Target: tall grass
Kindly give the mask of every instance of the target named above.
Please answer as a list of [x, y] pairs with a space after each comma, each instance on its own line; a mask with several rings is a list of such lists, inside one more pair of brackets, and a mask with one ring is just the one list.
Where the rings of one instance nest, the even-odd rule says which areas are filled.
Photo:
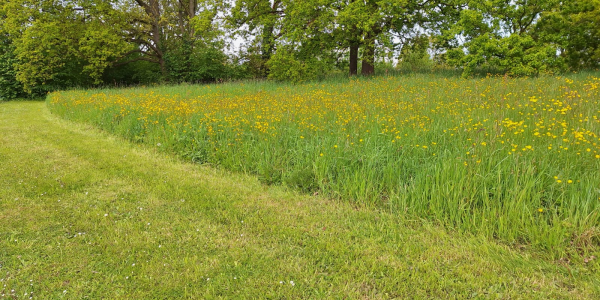
[[263, 83], [198, 86], [187, 85], [162, 87], [60, 92], [49, 95], [48, 104], [52, 112], [72, 120], [90, 122], [132, 140], [163, 148], [199, 163], [215, 164], [231, 170], [255, 173], [266, 183], [289, 185], [310, 193], [319, 193], [437, 221], [457, 230], [480, 233], [512, 243], [525, 244], [551, 250], [586, 249], [600, 247], [600, 79], [591, 75], [572, 75], [568, 77], [543, 77], [534, 79], [484, 78], [470, 80], [429, 75], [402, 76], [315, 83], [295, 86]]

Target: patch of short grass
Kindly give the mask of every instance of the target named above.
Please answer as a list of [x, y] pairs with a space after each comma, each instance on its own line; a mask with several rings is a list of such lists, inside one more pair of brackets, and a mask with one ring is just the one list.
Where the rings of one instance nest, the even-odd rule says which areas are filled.
[[399, 298], [590, 299], [600, 297], [599, 260], [584, 263], [585, 257], [573, 256], [554, 261], [549, 255], [534, 249], [514, 249], [482, 237], [450, 232], [426, 221], [407, 219], [394, 213], [321, 197], [303, 195], [279, 186], [266, 187], [255, 178], [182, 162], [148, 147], [131, 144], [87, 126], [60, 120], [48, 113], [43, 103], [0, 103], [0, 299], [91, 299], [192, 298], [215, 299], [250, 298], [308, 299], [321, 298], [379, 299]]

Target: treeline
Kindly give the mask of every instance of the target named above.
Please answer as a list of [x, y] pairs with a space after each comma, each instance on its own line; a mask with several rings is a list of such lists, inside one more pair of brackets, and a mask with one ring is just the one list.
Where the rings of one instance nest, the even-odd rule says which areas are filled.
[[75, 87], [86, 87], [110, 84], [119, 85], [144, 84], [160, 82], [211, 82], [231, 79], [260, 78], [296, 81], [310, 80], [333, 72], [369, 75], [381, 64], [403, 68], [454, 68], [469, 76], [479, 68], [516, 76], [525, 76], [597, 68], [600, 63], [600, 0], [519, 0], [511, 1], [491, 0], [479, 1], [457, 0], [119, 0], [0, 0], [0, 99], [43, 95], [50, 91]]

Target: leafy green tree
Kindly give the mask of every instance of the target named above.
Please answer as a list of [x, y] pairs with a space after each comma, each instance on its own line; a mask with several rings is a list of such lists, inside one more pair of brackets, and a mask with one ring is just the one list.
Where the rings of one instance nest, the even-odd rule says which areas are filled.
[[571, 69], [575, 70], [589, 68], [596, 68], [600, 66], [600, 25], [600, 0], [573, 0], [560, 2], [555, 9], [545, 14], [540, 20], [536, 29], [535, 34], [548, 43], [553, 43], [557, 45], [561, 57]]
[[79, 58], [85, 62], [83, 69], [83, 74], [88, 76], [92, 79], [94, 84], [99, 84], [103, 82], [102, 78], [104, 71], [115, 63], [115, 61], [136, 49], [135, 45], [123, 38], [122, 32], [130, 28], [129, 18], [120, 11], [115, 10], [116, 0], [105, 1], [91, 0], [81, 0], [75, 3], [81, 19], [83, 23], [81, 26], [82, 31], [76, 46], [76, 51]]
[[418, 35], [410, 39], [406, 40], [401, 49], [399, 57], [398, 68], [412, 71], [416, 71], [430, 69], [432, 68], [434, 63], [428, 52], [430, 48], [430, 37], [426, 35]]
[[280, 0], [269, 1], [261, 0], [236, 0], [227, 19], [228, 25], [235, 33], [238, 36], [248, 39], [252, 37], [251, 44], [247, 46], [247, 57], [254, 71], [257, 76], [267, 76], [269, 72], [267, 64], [276, 49], [276, 41], [284, 34], [281, 29], [285, 14], [288, 1]]
[[[4, 98], [22, 96], [23, 92], [43, 94], [47, 91], [75, 86], [88, 86], [106, 83], [143, 83], [151, 81], [200, 82], [243, 76], [250, 73], [256, 76], [296, 82], [316, 78], [335, 68], [347, 68], [350, 75], [374, 73], [376, 64], [392, 52], [398, 55], [402, 67], [416, 68], [433, 64], [428, 55], [433, 48], [444, 62], [462, 69], [466, 77], [480, 67], [514, 75], [532, 75], [600, 66], [600, 0], [517, 0], [513, 1], [435, 0], [198, 0], [0, 0], [0, 94]], [[248, 41], [239, 57], [227, 56], [224, 50], [228, 42], [224, 36], [228, 30]]]
[[186, 1], [160, 0], [135, 0], [121, 8], [129, 13], [127, 17], [134, 26], [125, 29], [122, 33], [125, 38], [138, 46], [133, 52], [140, 54], [131, 59], [120, 63], [126, 63], [140, 60], [144, 60], [158, 64], [165, 79], [171, 79], [175, 81], [193, 81], [204, 80], [221, 76], [222, 67], [226, 59], [222, 51], [223, 41], [219, 39], [221, 32], [219, 25], [215, 20], [217, 15], [225, 6], [224, 2], [216, 0], [190, 0]]
[[454, 7], [453, 1], [404, 0], [400, 1], [390, 0], [307, 0], [288, 5], [288, 15], [285, 24], [290, 24], [285, 29], [287, 36], [292, 36], [291, 40], [304, 42], [309, 41], [319, 45], [318, 52], [329, 51], [347, 54], [350, 75], [358, 74], [359, 58], [362, 62], [361, 71], [362, 75], [372, 75], [375, 71], [375, 61], [382, 55], [377, 53], [378, 49], [388, 48], [395, 52], [400, 46], [395, 40], [406, 40], [413, 36], [430, 25], [440, 21], [447, 11]]
[[7, 100], [21, 97], [25, 95], [22, 84], [16, 79], [17, 72], [15, 68], [18, 63], [15, 52], [15, 48], [9, 35], [6, 31], [4, 27], [7, 16], [4, 10], [4, 1], [0, 1], [0, 100]]
[[2, 7], [7, 16], [3, 27], [13, 41], [14, 49], [18, 62], [15, 66], [17, 80], [23, 84], [25, 90], [30, 93], [37, 91], [60, 89], [72, 86], [84, 86], [94, 83], [100, 83], [103, 71], [109, 65], [111, 61], [118, 57], [130, 47], [126, 42], [120, 40], [113, 30], [117, 25], [110, 19], [97, 13], [102, 9], [110, 9], [110, 5], [103, 1], [34, 1], [29, 0], [18, 2], [6, 1]]
[[8, 100], [26, 96], [21, 83], [16, 78], [17, 73], [15, 67], [18, 62], [14, 52], [14, 47], [5, 34], [0, 37], [0, 100]]
[[460, 12], [459, 20], [442, 33], [452, 41], [446, 43], [450, 46], [446, 54], [447, 62], [451, 65], [463, 68], [463, 76], [469, 76], [476, 68], [484, 68], [519, 76], [555, 72], [563, 69], [563, 62], [557, 58], [558, 44], [548, 42], [537, 33], [538, 22], [544, 15], [557, 7], [559, 0], [518, 0], [509, 2], [497, 0], [489, 0], [487, 1], [468, 1], [465, 9]]
[[331, 69], [331, 63], [318, 57], [310, 57], [302, 56], [301, 53], [295, 50], [290, 46], [281, 46], [278, 50], [267, 63], [270, 70], [268, 78], [280, 81], [289, 81], [295, 83], [299, 83], [312, 80], [327, 73], [327, 71]]
[[176, 81], [202, 81], [225, 77], [227, 68], [223, 68], [228, 62], [222, 50], [223, 42], [219, 25], [215, 21], [217, 13], [225, 5], [219, 0], [124, 0], [79, 0], [63, 1], [41, 0], [8, 1], [4, 0], [0, 4], [3, 13], [2, 28], [13, 44], [16, 61], [11, 64], [16, 73], [15, 77], [30, 94], [36, 89], [49, 90], [60, 89], [72, 86], [87, 86], [104, 83], [106, 69], [115, 69], [130, 63], [144, 61], [158, 65], [163, 79], [172, 79]]

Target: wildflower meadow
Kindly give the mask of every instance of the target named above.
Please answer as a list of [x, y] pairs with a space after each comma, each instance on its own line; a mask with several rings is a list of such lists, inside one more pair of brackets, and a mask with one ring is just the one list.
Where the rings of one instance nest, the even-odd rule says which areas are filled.
[[186, 85], [116, 89], [78, 90], [55, 92], [48, 96], [47, 103], [52, 112], [67, 119], [87, 122], [136, 142], [147, 144], [198, 163], [215, 165], [232, 171], [255, 174], [266, 184], [282, 184], [310, 194], [318, 194], [432, 221], [461, 232], [477, 233], [515, 245], [525, 244], [559, 253], [568, 249], [588, 249], [600, 246], [600, 78], [591, 73], [558, 77], [516, 78], [489, 76], [485, 78], [463, 79], [438, 75], [412, 75], [328, 81], [296, 85], [265, 82], [210, 85]]

